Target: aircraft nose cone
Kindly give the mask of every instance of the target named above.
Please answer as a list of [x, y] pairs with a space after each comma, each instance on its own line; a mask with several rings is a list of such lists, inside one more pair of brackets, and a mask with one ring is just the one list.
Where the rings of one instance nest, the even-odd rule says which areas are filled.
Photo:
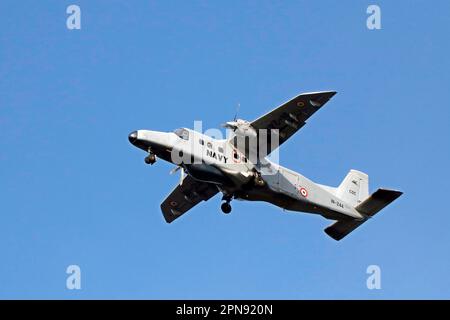
[[130, 143], [134, 144], [134, 143], [137, 139], [137, 131], [133, 131], [133, 132], [129, 134], [128, 138], [130, 142]]

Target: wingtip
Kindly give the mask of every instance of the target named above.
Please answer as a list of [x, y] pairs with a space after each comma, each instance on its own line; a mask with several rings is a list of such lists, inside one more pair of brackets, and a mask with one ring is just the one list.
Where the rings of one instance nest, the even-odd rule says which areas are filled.
[[330, 100], [335, 94], [336, 96], [337, 92], [337, 91], [328, 91], [329, 97]]

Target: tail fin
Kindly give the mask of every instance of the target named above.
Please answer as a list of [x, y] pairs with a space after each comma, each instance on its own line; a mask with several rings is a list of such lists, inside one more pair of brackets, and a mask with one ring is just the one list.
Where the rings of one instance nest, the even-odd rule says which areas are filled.
[[376, 214], [378, 212], [386, 206], [402, 195], [402, 192], [393, 190], [383, 189], [379, 189], [363, 202], [356, 207], [355, 209], [364, 215], [366, 218], [362, 220], [338, 221], [324, 230], [329, 236], [336, 240], [340, 240]]
[[358, 206], [361, 202], [367, 199], [369, 195], [369, 179], [368, 175], [362, 172], [355, 170], [350, 170], [347, 175], [336, 190], [336, 196], [354, 207]]

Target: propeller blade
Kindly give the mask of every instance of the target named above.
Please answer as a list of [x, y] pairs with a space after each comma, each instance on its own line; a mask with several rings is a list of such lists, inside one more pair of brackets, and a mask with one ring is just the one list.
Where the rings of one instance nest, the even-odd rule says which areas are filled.
[[172, 169], [169, 173], [171, 175], [172, 175], [177, 172], [177, 171], [181, 169], [181, 167], [180, 166], [176, 166], [176, 167]]
[[234, 122], [228, 122], [221, 124], [222, 127], [234, 130], [237, 129], [237, 125], [236, 122], [232, 121]]
[[182, 185], [183, 179], [184, 181], [185, 174], [184, 169], [182, 167], [178, 167], [181, 168], [180, 175], [180, 181], [179, 185]]

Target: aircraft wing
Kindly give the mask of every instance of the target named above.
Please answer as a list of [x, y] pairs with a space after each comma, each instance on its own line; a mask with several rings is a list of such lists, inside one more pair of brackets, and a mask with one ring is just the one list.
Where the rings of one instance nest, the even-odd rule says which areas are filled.
[[215, 185], [194, 180], [191, 176], [187, 175], [183, 180], [181, 185], [177, 185], [175, 189], [171, 193], [161, 204], [161, 208], [164, 217], [167, 223], [170, 223], [202, 201], [206, 201], [218, 193], [219, 191]]
[[268, 113], [255, 120], [251, 124], [251, 126], [258, 131], [260, 129], [267, 129], [267, 135], [269, 136], [267, 150], [267, 155], [274, 150], [271, 150], [270, 142], [274, 135], [270, 135], [270, 129], [279, 129], [279, 146], [286, 141], [303, 126], [305, 125], [307, 119], [313, 115], [318, 110], [332, 97], [337, 93], [334, 91], [324, 91], [322, 92], [304, 93], [297, 96], [290, 100]]

